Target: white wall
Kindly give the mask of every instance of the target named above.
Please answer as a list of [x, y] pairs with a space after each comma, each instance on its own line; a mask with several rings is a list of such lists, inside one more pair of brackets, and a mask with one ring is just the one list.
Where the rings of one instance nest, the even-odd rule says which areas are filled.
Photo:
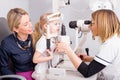
[[[8, 11], [12, 8], [16, 7], [20, 7], [24, 9], [29, 12], [33, 25], [34, 24], [38, 21], [41, 15], [46, 12], [51, 12], [52, 10], [52, 0], [0, 0], [0, 17], [6, 17]], [[75, 31], [74, 29], [70, 29], [69, 26], [69, 22], [73, 20], [77, 20], [84, 19], [82, 20], [89, 19], [90, 19], [91, 11], [89, 8], [89, 1], [87, 0], [70, 0], [71, 2], [71, 4], [70, 5], [65, 7], [59, 10], [64, 14], [64, 18], [63, 22], [65, 25], [67, 29], [67, 35], [69, 35], [72, 42], [72, 48], [76, 47], [75, 46]], [[90, 55], [95, 55], [93, 54], [97, 53], [99, 45], [98, 40], [92, 40], [91, 34], [90, 32], [87, 36], [86, 42], [84, 43], [83, 48], [89, 48], [90, 50]], [[115, 11], [119, 18], [120, 20], [120, 5], [118, 4], [116, 4], [116, 7], [114, 11]], [[79, 39], [79, 42], [81, 42], [81, 39], [84, 37], [82, 36], [83, 37]], [[116, 0], [118, 1], [119, 4], [120, 2], [120, 0]], [[66, 1], [68, 0], [64, 0]]]
[[[120, 21], [120, 3], [119, 5], [120, 1], [120, 0], [115, 0], [116, 1], [115, 8], [114, 10], [117, 15]], [[114, 2], [114, 0], [112, 1]]]
[[29, 11], [29, 0], [0, 0], [0, 17], [6, 17], [7, 14], [10, 9], [17, 7], [19, 7], [25, 9], [28, 13]]
[[[84, 1], [78, 0], [69, 0], [71, 1], [70, 5], [69, 5], [65, 7], [60, 9], [60, 12], [63, 13], [64, 17], [63, 23], [64, 23], [67, 29], [67, 35], [71, 36], [70, 37], [71, 42], [72, 40], [72, 44], [71, 45], [73, 49], [75, 46], [75, 31], [74, 29], [70, 29], [69, 26], [69, 22], [73, 20], [84, 19], [82, 20], [89, 19], [90, 19], [91, 10], [89, 9], [89, 5], [87, 4], [89, 4], [88, 0], [82, 0]], [[33, 23], [33, 24], [37, 22], [39, 19], [41, 15], [42, 14], [46, 12], [51, 12], [52, 10], [52, 0], [30, 0], [30, 6], [29, 4], [31, 18]], [[90, 51], [91, 55], [95, 55], [93, 54], [97, 52], [98, 44], [97, 42], [92, 40], [91, 35], [91, 33], [89, 33], [87, 37], [87, 42], [85, 42], [85, 45], [84, 43], [83, 48], [87, 48], [86, 47], [90, 48]], [[80, 42], [82, 38], [80, 38], [79, 42]], [[68, 0], [64, 0], [66, 1]]]
[[39, 21], [40, 16], [43, 14], [43, 13], [52, 11], [52, 0], [30, 0], [29, 7], [30, 14], [33, 25], [34, 24], [38, 21]]
[[[64, 17], [63, 23], [64, 23], [67, 29], [67, 35], [71, 36], [70, 37], [71, 42], [72, 40], [72, 45], [71, 45], [73, 49], [75, 46], [75, 31], [74, 29], [70, 29], [69, 26], [69, 22], [73, 20], [77, 20], [81, 19], [85, 20], [86, 19], [90, 19], [91, 12], [92, 12], [89, 8], [89, 1], [87, 0], [69, 0], [71, 1], [70, 5], [60, 9], [59, 11], [62, 13], [63, 13]], [[52, 0], [30, 0], [30, 6], [29, 4], [31, 18], [33, 23], [33, 24], [37, 22], [39, 19], [41, 14], [46, 13], [44, 12], [52, 11]], [[84, 48], [88, 48], [90, 49], [89, 53], [91, 54], [89, 55], [95, 55], [98, 51], [98, 47], [99, 49], [100, 43], [99, 44], [98, 39], [94, 40], [92, 38], [92, 34], [90, 33], [88, 33], [87, 38], [83, 46], [82, 46], [84, 50]], [[116, 7], [114, 11], [115, 11], [119, 18], [120, 20], [120, 5], [116, 4]], [[79, 42], [81, 42], [83, 37], [85, 36], [82, 36], [82, 38], [79, 38]], [[119, 4], [120, 0], [115, 0], [118, 1]], [[66, 1], [68, 0], [64, 0]]]

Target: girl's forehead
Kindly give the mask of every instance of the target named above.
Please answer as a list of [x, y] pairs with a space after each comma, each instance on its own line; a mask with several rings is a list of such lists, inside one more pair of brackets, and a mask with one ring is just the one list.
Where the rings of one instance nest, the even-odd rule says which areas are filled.
[[52, 20], [54, 21], [50, 21], [53, 22], [60, 22], [60, 20]]

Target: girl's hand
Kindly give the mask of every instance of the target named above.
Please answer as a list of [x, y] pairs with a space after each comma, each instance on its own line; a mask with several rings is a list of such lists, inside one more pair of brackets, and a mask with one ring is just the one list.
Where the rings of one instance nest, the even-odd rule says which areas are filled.
[[53, 56], [53, 50], [51, 49], [49, 50], [48, 48], [46, 51], [49, 55], [51, 58], [52, 60]]

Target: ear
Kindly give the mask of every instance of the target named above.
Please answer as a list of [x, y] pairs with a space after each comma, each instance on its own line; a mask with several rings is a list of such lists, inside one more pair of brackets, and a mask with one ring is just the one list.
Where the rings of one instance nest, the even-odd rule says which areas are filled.
[[47, 24], [44, 24], [43, 28], [44, 26], [44, 29], [47, 29]]
[[19, 32], [18, 29], [19, 28], [13, 27], [13, 32], [19, 33], [17, 32]]

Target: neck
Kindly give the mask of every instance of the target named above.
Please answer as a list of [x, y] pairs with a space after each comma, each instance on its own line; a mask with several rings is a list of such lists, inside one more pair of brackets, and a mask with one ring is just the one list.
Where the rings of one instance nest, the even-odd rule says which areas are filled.
[[18, 34], [17, 37], [19, 40], [23, 41], [27, 40], [28, 36], [29, 35]]

